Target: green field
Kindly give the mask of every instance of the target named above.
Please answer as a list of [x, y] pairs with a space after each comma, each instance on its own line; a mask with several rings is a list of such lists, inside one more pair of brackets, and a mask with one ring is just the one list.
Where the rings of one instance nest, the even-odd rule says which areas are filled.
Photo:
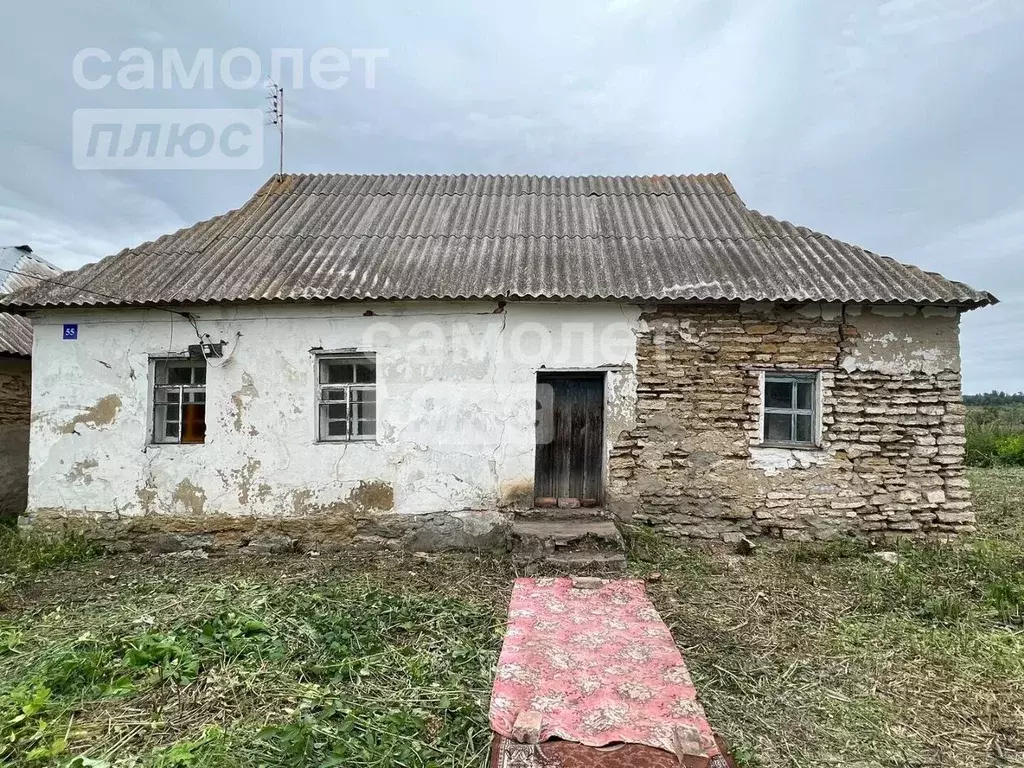
[[[513, 571], [507, 563], [469, 558], [400, 556], [329, 558], [211, 559], [96, 557], [82, 542], [20, 543], [7, 536], [0, 545], [0, 764], [15, 766], [483, 766], [488, 739], [486, 707]], [[752, 556], [669, 547], [656, 537], [631, 531], [632, 569], [637, 576], [661, 573], [649, 590], [683, 650], [711, 719], [744, 766], [995, 766], [1024, 764], [1024, 469], [972, 470], [982, 533], [958, 544], [899, 548], [896, 566], [853, 544], [761, 548]]]
[[967, 409], [966, 424], [966, 459], [969, 466], [983, 467], [1002, 466], [1024, 466], [1024, 405], [1015, 404], [1011, 405], [969, 405]]

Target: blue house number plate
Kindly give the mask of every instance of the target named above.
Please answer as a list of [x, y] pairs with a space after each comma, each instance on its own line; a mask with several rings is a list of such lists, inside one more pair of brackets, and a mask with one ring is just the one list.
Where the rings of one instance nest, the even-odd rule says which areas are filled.
[[63, 325], [63, 339], [68, 340], [77, 340], [78, 336], [78, 324], [73, 324], [67, 323]]

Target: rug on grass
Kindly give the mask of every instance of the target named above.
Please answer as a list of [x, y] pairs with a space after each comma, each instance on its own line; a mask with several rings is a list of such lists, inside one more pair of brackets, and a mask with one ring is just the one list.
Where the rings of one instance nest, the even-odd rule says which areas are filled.
[[633, 744], [621, 744], [610, 747], [590, 747], [571, 742], [551, 741], [540, 744], [521, 744], [496, 735], [492, 744], [490, 768], [736, 768], [736, 763], [727, 755], [724, 744], [718, 742], [721, 754], [714, 757], [685, 756], [680, 759], [664, 750]]
[[539, 742], [558, 739], [593, 747], [622, 743], [652, 747], [679, 757], [686, 755], [710, 760], [721, 754], [687, 670], [669, 630], [646, 595], [642, 581], [608, 581], [593, 589], [576, 588], [570, 578], [523, 578], [515, 581], [510, 602], [508, 625], [497, 668], [489, 712], [492, 731], [513, 740], [522, 740], [514, 731], [517, 718], [524, 713], [540, 713]]

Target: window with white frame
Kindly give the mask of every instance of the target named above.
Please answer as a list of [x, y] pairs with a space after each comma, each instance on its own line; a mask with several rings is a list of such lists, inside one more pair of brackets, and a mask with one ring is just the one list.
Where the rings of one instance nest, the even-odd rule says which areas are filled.
[[765, 374], [763, 409], [763, 442], [768, 443], [810, 446], [816, 444], [818, 430], [817, 379], [815, 374], [773, 374]]
[[206, 426], [206, 378], [207, 368], [205, 360], [175, 359], [153, 360], [153, 397], [152, 442], [160, 444], [176, 443], [187, 444], [200, 444], [205, 442]]
[[318, 426], [318, 436], [320, 441], [343, 441], [374, 438], [376, 434], [376, 371], [375, 358], [371, 355], [325, 355], [317, 358]]

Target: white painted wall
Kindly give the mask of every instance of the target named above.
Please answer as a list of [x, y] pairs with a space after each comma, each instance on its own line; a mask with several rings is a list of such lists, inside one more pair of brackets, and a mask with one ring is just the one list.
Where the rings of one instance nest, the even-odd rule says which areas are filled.
[[[502, 310], [494, 303], [312, 304], [190, 308], [202, 332], [237, 344], [228, 363], [208, 370], [206, 443], [202, 445], [150, 445], [150, 358], [183, 353], [197, 338], [186, 319], [164, 311], [114, 310], [50, 311], [35, 316], [29, 511], [59, 509], [68, 514], [195, 514], [198, 507], [207, 514], [280, 516], [300, 513], [304, 506], [340, 502], [362, 481], [380, 481], [393, 487], [395, 511], [409, 513], [495, 508], [515, 494], [533, 494], [536, 370], [610, 368], [606, 393], [608, 443], [631, 424], [636, 395], [635, 370], [639, 307], [618, 304], [510, 303]], [[373, 442], [317, 443], [314, 349], [375, 351], [378, 369], [378, 437]], [[63, 340], [62, 324], [78, 322], [78, 340]]]

